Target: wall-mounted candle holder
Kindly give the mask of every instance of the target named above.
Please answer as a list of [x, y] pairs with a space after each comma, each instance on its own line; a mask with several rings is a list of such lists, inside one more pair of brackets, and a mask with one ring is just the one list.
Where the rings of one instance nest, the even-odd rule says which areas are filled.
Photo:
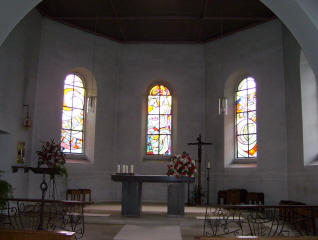
[[18, 164], [24, 164], [25, 148], [25, 142], [18, 141], [17, 148], [17, 156], [16, 160]]

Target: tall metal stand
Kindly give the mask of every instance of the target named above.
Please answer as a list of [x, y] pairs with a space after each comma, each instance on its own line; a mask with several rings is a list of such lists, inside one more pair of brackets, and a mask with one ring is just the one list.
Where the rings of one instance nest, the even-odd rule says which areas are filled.
[[210, 168], [208, 166], [207, 171], [208, 169], [207, 183], [207, 205], [209, 205], [209, 180], [210, 182], [209, 172]]
[[43, 218], [44, 210], [43, 212], [44, 206], [44, 200], [45, 194], [48, 188], [48, 185], [45, 180], [45, 172], [43, 175], [43, 180], [41, 184], [40, 183], [40, 188], [42, 192], [41, 204], [40, 213], [40, 221], [38, 226], [38, 230], [43, 230]]
[[41, 202], [40, 215], [40, 219], [39, 224], [37, 229], [40, 230], [44, 229], [43, 228], [43, 219], [44, 210], [43, 212], [44, 206], [44, 202], [45, 194], [48, 188], [48, 185], [46, 181], [45, 180], [45, 175], [48, 174], [59, 174], [60, 172], [58, 169], [54, 168], [29, 168], [33, 173], [38, 174], [43, 174], [43, 179], [41, 185], [40, 183], [40, 188], [42, 192]]

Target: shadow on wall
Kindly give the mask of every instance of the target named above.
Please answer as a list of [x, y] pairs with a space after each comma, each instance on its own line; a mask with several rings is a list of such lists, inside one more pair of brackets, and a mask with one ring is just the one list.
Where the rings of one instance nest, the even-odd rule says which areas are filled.
[[5, 171], [10, 170], [10, 165], [11, 167], [10, 160], [10, 152], [11, 146], [10, 148], [11, 139], [11, 135], [7, 132], [0, 130], [0, 160], [1, 166], [0, 170]]

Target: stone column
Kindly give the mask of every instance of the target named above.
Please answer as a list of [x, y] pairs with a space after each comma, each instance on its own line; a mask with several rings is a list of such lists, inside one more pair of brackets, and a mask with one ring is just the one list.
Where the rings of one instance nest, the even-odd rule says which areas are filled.
[[184, 216], [185, 195], [185, 184], [183, 183], [168, 183], [168, 216], [174, 217], [180, 217]]
[[142, 206], [141, 204], [142, 192], [142, 182], [122, 182], [122, 210], [121, 214], [125, 216], [130, 216], [135, 217], [140, 215]]

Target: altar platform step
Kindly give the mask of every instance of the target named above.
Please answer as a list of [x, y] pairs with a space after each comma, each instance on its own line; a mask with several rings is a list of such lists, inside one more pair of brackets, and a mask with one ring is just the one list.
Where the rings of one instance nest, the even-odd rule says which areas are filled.
[[196, 207], [192, 206], [185, 206], [185, 215], [182, 217], [169, 217], [167, 214], [167, 204], [142, 204], [142, 211], [139, 217], [126, 217], [121, 215], [121, 203], [95, 203], [84, 208], [84, 215], [86, 223], [102, 224], [141, 224], [139, 225], [156, 224], [161, 225], [171, 224], [183, 226], [195, 226], [197, 225], [202, 226], [204, 220], [205, 212], [205, 207], [203, 206]]

